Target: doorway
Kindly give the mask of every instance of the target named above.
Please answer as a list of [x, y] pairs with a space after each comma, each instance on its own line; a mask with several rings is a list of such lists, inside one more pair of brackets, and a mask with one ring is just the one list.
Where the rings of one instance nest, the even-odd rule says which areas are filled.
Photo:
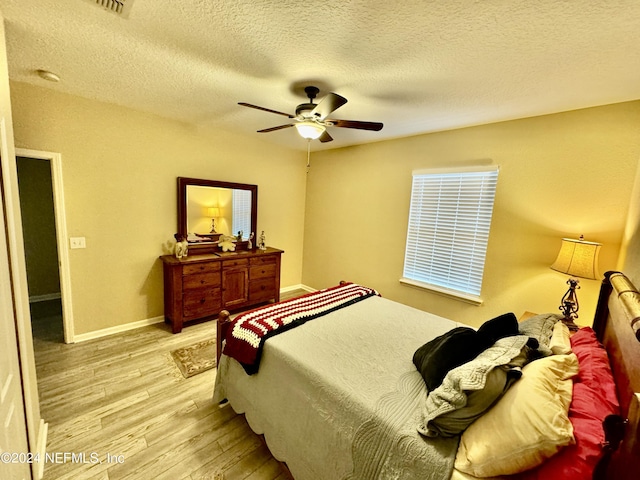
[[35, 342], [60, 343], [73, 343], [73, 327], [70, 292], [70, 279], [62, 181], [61, 158], [59, 154], [23, 149], [16, 149], [16, 153], [19, 193], [26, 261], [27, 279], [33, 336]]

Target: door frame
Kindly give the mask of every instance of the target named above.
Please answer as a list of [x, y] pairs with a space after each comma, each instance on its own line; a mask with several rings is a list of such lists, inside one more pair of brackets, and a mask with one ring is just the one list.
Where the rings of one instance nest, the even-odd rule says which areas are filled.
[[65, 343], [74, 343], [74, 327], [71, 288], [71, 278], [69, 256], [67, 241], [68, 236], [67, 231], [62, 172], [62, 158], [60, 153], [51, 152], [20, 148], [16, 148], [16, 157], [24, 157], [49, 161], [52, 181], [54, 210], [56, 233], [61, 294], [64, 336]]

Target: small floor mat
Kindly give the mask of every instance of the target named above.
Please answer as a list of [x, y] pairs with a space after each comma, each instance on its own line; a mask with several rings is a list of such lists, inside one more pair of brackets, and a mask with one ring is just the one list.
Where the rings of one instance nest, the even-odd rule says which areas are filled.
[[200, 373], [216, 367], [216, 344], [215, 340], [207, 340], [172, 351], [171, 354], [184, 377], [188, 378]]

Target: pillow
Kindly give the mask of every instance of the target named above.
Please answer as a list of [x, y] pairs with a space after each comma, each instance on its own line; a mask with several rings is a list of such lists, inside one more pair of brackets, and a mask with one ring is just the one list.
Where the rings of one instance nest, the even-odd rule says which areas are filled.
[[579, 364], [579, 374], [574, 378], [573, 397], [568, 416], [574, 427], [575, 445], [568, 446], [537, 468], [525, 473], [519, 480], [581, 480], [587, 478], [592, 478], [594, 469], [602, 456], [602, 444], [604, 437], [602, 422], [608, 415], [619, 414], [619, 405], [616, 390], [606, 351], [599, 343], [592, 328], [586, 327], [573, 334], [570, 339], [573, 351], [577, 356]]
[[539, 344], [536, 357], [542, 357], [552, 355], [552, 351], [549, 347], [554, 325], [562, 318], [559, 314], [547, 313], [528, 318], [519, 324], [519, 330], [520, 334], [532, 337], [538, 340]]
[[428, 390], [432, 391], [440, 385], [448, 371], [472, 359], [479, 353], [477, 341], [477, 332], [467, 327], [457, 327], [423, 345], [414, 352], [413, 362], [423, 378]]
[[556, 453], [564, 446], [574, 443], [573, 428], [567, 415], [572, 393], [572, 377], [578, 373], [578, 360], [575, 354], [549, 356], [530, 363], [524, 367], [522, 379], [513, 385], [496, 405], [473, 423], [462, 435], [455, 462], [455, 468], [471, 475], [483, 477], [514, 474], [537, 466]]
[[520, 371], [499, 366], [494, 368], [487, 373], [484, 387], [479, 390], [467, 392], [466, 404], [447, 413], [439, 416], [430, 421], [428, 427], [431, 436], [437, 436], [450, 437], [458, 435], [462, 432], [474, 421], [486, 412], [507, 390], [521, 375]]
[[549, 347], [553, 354], [567, 354], [572, 353], [570, 338], [570, 332], [566, 324], [561, 321], [557, 321], [554, 325]]
[[424, 405], [422, 419], [418, 429], [421, 434], [429, 437], [458, 435], [489, 408], [500, 398], [513, 382], [521, 376], [520, 368], [527, 357], [521, 352], [529, 348], [525, 346], [529, 338], [521, 335], [500, 339], [474, 359], [450, 371], [440, 386], [429, 393]]
[[506, 313], [489, 320], [479, 327], [478, 332], [479, 335], [486, 338], [487, 347], [495, 343], [498, 339], [519, 334], [519, 327], [517, 319], [514, 313]]
[[413, 357], [413, 363], [421, 374], [429, 391], [436, 389], [442, 382], [447, 372], [471, 360], [494, 343], [499, 338], [518, 334], [518, 323], [514, 313], [507, 313], [486, 322], [476, 331], [468, 327], [458, 327], [426, 343], [416, 350]]

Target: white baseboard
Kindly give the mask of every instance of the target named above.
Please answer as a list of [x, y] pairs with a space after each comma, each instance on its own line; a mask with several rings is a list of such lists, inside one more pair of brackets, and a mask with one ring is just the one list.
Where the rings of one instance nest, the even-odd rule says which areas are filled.
[[73, 341], [75, 343], [81, 342], [119, 333], [163, 322], [165, 319], [164, 315], [156, 317], [133, 322], [108, 328], [80, 334], [74, 336]]
[[[73, 343], [77, 343], [86, 341], [135, 329], [159, 323], [163, 323], [165, 319], [164, 315], [152, 318], [138, 321], [94, 331], [76, 335], [74, 334]], [[298, 284], [281, 288], [280, 293], [301, 289], [311, 293], [317, 290], [302, 284]]]
[[36, 452], [40, 460], [34, 463], [32, 467], [32, 473], [33, 477], [37, 480], [41, 480], [43, 477], [45, 462], [46, 449], [46, 445], [48, 430], [48, 424], [42, 418], [40, 421], [37, 439]]
[[304, 290], [308, 292], [313, 292], [318, 290], [307, 286], [303, 284], [296, 284], [298, 285], [294, 285], [286, 287], [281, 288], [279, 292], [284, 293], [300, 289]]
[[54, 293], [39, 295], [30, 296], [29, 299], [29, 303], [34, 303], [48, 301], [58, 299], [62, 298], [61, 297], [61, 292], [56, 292], [58, 293]]

